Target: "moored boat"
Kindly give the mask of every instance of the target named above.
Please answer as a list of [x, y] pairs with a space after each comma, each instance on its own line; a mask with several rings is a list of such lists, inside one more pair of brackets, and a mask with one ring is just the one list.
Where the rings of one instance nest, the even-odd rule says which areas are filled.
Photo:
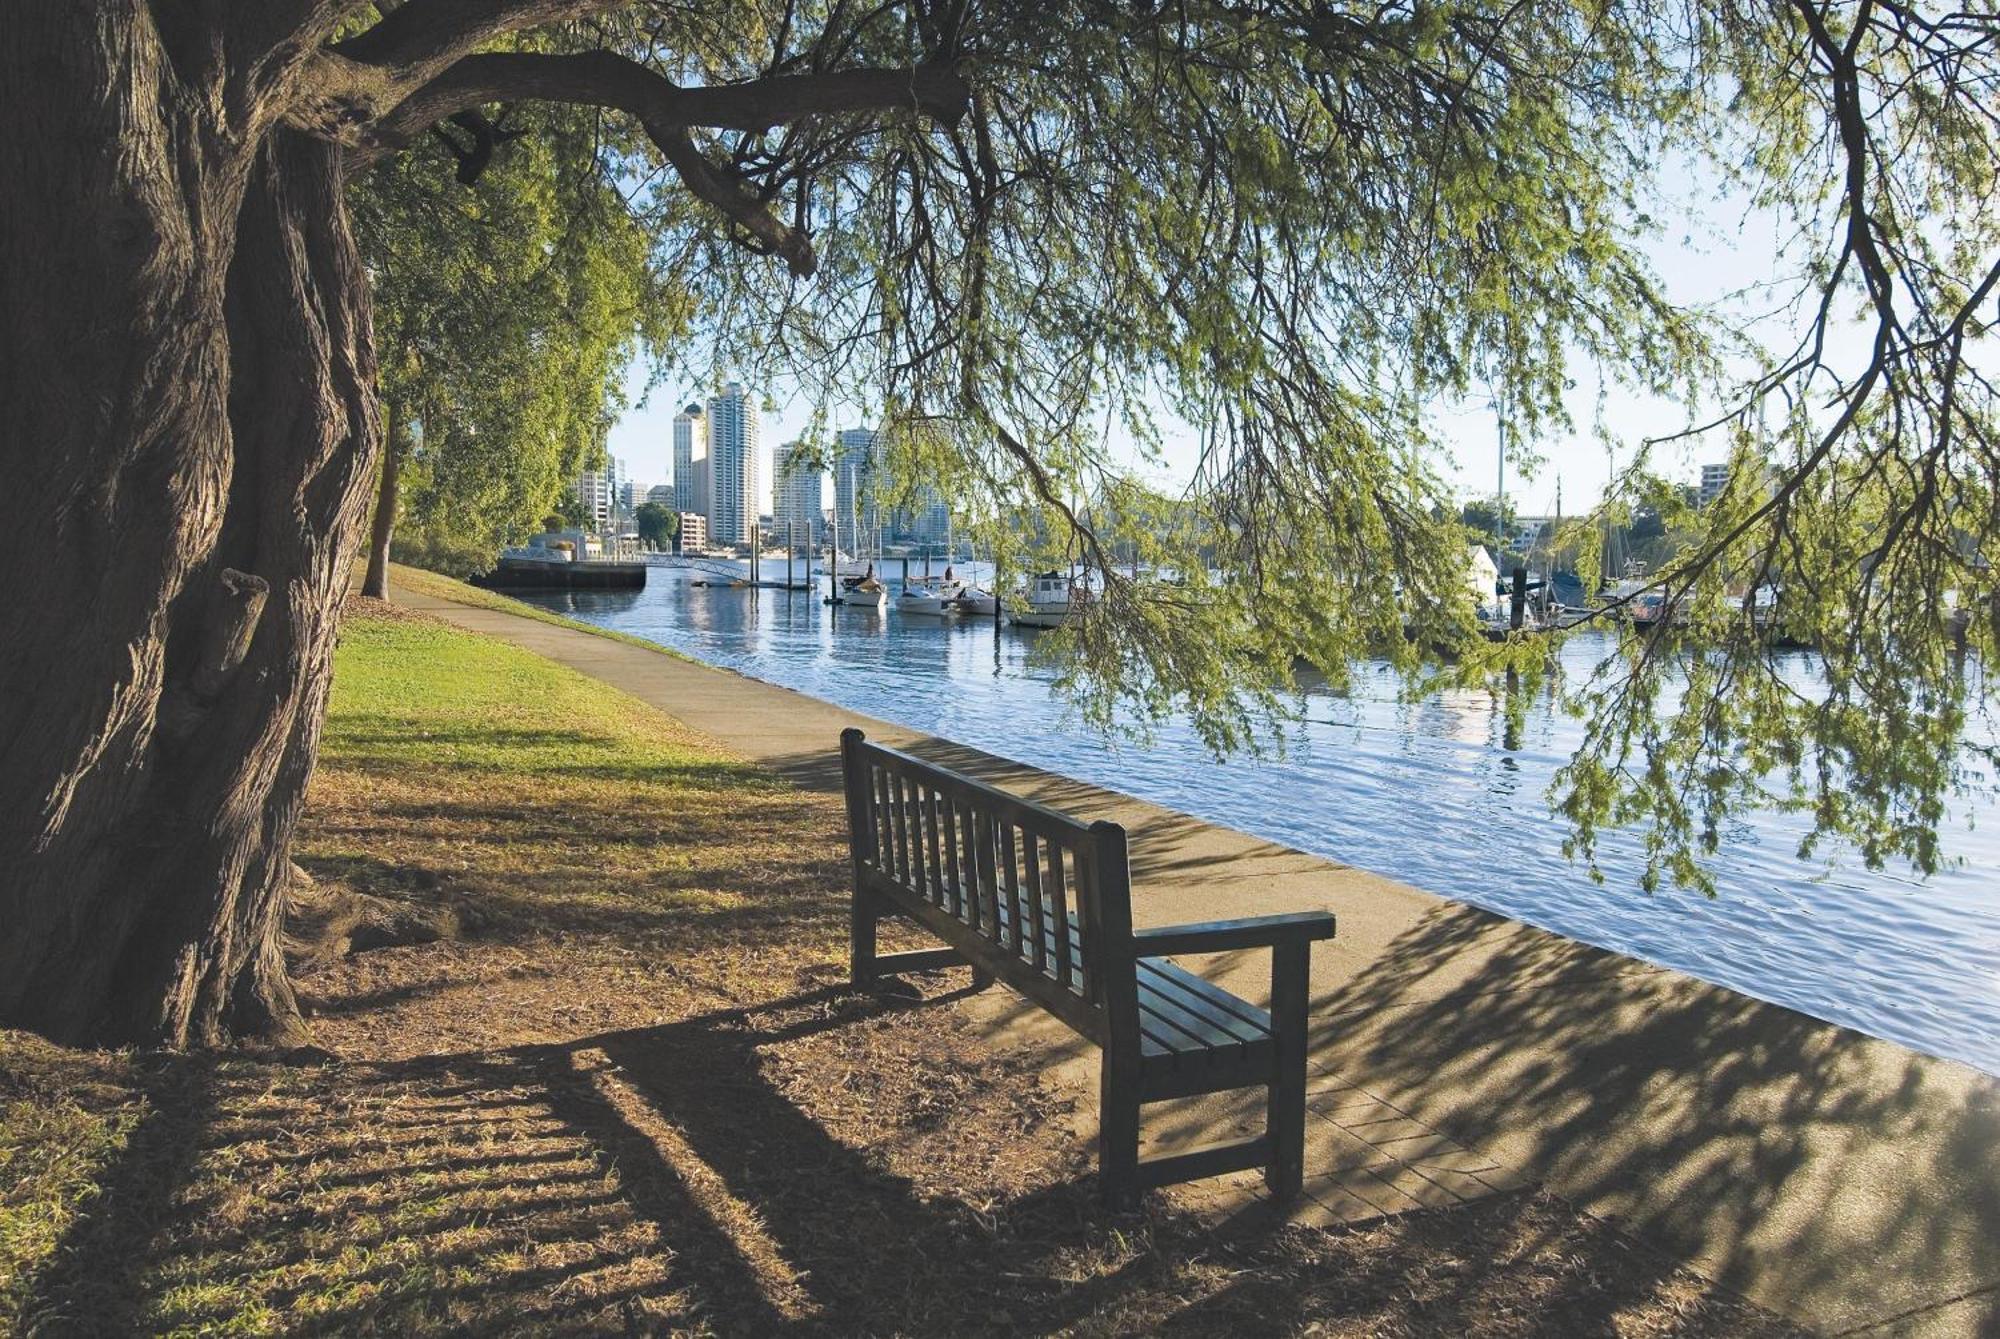
[[886, 586], [874, 576], [874, 564], [870, 562], [862, 576], [841, 579], [837, 602], [842, 605], [860, 607], [870, 607], [880, 610], [886, 608], [888, 595]]
[[955, 584], [947, 586], [941, 583], [913, 581], [905, 585], [896, 600], [897, 613], [930, 617], [943, 617], [960, 612], [956, 603], [958, 589]]
[[1081, 616], [1090, 598], [1088, 589], [1066, 572], [1051, 571], [1035, 576], [1023, 593], [1024, 606], [1012, 614], [1012, 621], [1021, 626], [1045, 628], [1062, 626]]
[[897, 613], [929, 617], [943, 617], [960, 612], [956, 600], [965, 586], [956, 579], [951, 568], [947, 567], [942, 577], [905, 580], [896, 601]]
[[955, 599], [956, 610], [963, 615], [991, 617], [998, 613], [999, 603], [997, 596], [991, 591], [975, 585], [968, 584], [961, 589]]

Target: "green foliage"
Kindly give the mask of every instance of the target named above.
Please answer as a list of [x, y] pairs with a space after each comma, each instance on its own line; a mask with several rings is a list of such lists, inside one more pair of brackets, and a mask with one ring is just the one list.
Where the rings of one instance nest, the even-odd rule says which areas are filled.
[[[1140, 727], [1182, 710], [1218, 750], [1252, 744], [1290, 712], [1302, 663], [1339, 688], [1371, 656], [1423, 692], [1440, 649], [1456, 678], [1539, 673], [1528, 650], [1477, 641], [1464, 585], [1461, 519], [1443, 484], [1431, 408], [1491, 394], [1513, 444], [1571, 428], [1564, 397], [1579, 363], [1628, 388], [1725, 411], [1706, 437], [1736, 444], [1744, 486], [1700, 513], [1662, 487], [1643, 449], [1611, 505], [1565, 541], [1595, 567], [1607, 529], [1667, 564], [1660, 578], [1694, 621], [1684, 640], [1635, 639], [1601, 684], [1560, 686], [1593, 730], [1556, 796], [1586, 859], [1606, 825], [1641, 824], [1659, 875], [1698, 883], [1731, 813], [1772, 802], [1806, 808], [1823, 834], [1930, 868], [1945, 798], [1967, 779], [1964, 724], [1987, 690], [1951, 654], [1964, 609], [1973, 661], [1994, 648], [2000, 525], [1993, 390], [1970, 351], [1986, 343], [2000, 256], [1992, 17], [1930, 21], [1900, 7], [1434, 3], [1373, 9], [1198, 2], [1164, 7], [1080, 3], [919, 11], [812, 4], [647, 21], [645, 57], [680, 83], [714, 83], [837, 63], [953, 62], [974, 84], [967, 114], [949, 125], [913, 113], [808, 121], [709, 141], [774, 214], [809, 231], [820, 269], [810, 284], [788, 280], [675, 190], [651, 197], [717, 359], [810, 376], [829, 405], [861, 400], [888, 430], [891, 478], [948, 480], [965, 528], [1010, 571], [1073, 564], [1101, 589], [1093, 617], [1051, 644], [1090, 719]], [[1753, 368], [1757, 347], [1720, 312], [1677, 308], [1646, 265], [1640, 243], [1667, 211], [1650, 184], [1689, 160], [1796, 227], [1798, 352]], [[1204, 464], [1163, 528], [1149, 509], [1102, 505], [1137, 484], [1109, 423], [1156, 468], [1161, 405], [1204, 433]], [[1745, 609], [1745, 590], [1781, 590], [1779, 637], [1821, 647], [1823, 670], [1807, 684], [1775, 671], [1774, 631]], [[1827, 331], [1859, 313], [1870, 351], [1843, 364], [1828, 353]], [[1783, 423], [1767, 435], [1753, 427], [1766, 401]]]
[[680, 525], [680, 517], [678, 513], [662, 505], [650, 502], [640, 505], [636, 510], [637, 530], [641, 540], [660, 551], [671, 547]]
[[[1074, 565], [1100, 592], [1089, 619], [1045, 642], [1089, 720], [1138, 729], [1182, 711], [1216, 750], [1253, 745], [1294, 711], [1300, 665], [1341, 689], [1370, 657], [1421, 693], [1437, 680], [1543, 675], [1541, 648], [1477, 638], [1435, 410], [1490, 395], [1512, 450], [1573, 426], [1565, 398], [1577, 371], [1714, 416], [1695, 436], [1734, 452], [1737, 484], [1710, 508], [1692, 509], [1640, 442], [1610, 504], [1556, 541], [1593, 571], [1619, 546], [1651, 553], [1687, 631], [1632, 638], [1599, 683], [1558, 685], [1591, 733], [1555, 795], [1586, 860], [1605, 826], [1641, 824], [1657, 876], [1697, 882], [1732, 813], [1774, 802], [1809, 811], [1818, 834], [1930, 869], [1947, 798], [1971, 780], [1968, 726], [1989, 700], [1978, 666], [2000, 641], [2000, 509], [1989, 315], [2000, 281], [2000, 131], [1990, 113], [2000, 74], [1990, 11], [1935, 19], [1900, 6], [1681, 4], [1573, 0], [1501, 7], [1459, 0], [1359, 9], [1278, 0], [951, 6], [752, 2], [724, 6], [626, 7], [534, 40], [609, 47], [682, 88], [736, 86], [748, 101], [854, 66], [949, 67], [971, 87], [954, 116], [906, 105], [697, 128], [669, 168], [631, 125], [579, 115], [565, 157], [599, 195], [621, 184], [700, 337], [696, 371], [804, 378], [820, 406], [808, 440], [856, 403], [887, 431], [887, 479], [942, 487], [967, 533], [1009, 572]], [[1683, 310], [1643, 260], [1644, 237], [1669, 212], [1652, 183], [1690, 162], [1787, 226], [1796, 278], [1757, 298], [1796, 319], [1798, 347], [1772, 358], [1723, 310]], [[458, 473], [442, 448], [415, 468], [416, 490], [494, 516], [490, 444], [519, 434], [480, 427]], [[584, 459], [595, 439], [579, 401], [543, 420], [532, 497]], [[1202, 467], [1189, 487], [1160, 492], [1162, 408], [1202, 433]], [[1783, 671], [1776, 642], [1815, 645], [1822, 659], [1805, 680]], [[1848, 357], [1835, 332], [1858, 315], [1866, 348]], [[527, 376], [479, 379], [511, 404]], [[1765, 588], [1779, 593], [1775, 620], [1755, 611]]]
[[[635, 353], [657, 354], [686, 328], [688, 302], [654, 265], [649, 230], [627, 207], [610, 160], [598, 157], [595, 138], [601, 116], [593, 109], [526, 106], [507, 111], [500, 124], [506, 139], [470, 188], [455, 180], [456, 153], [435, 136], [363, 174], [350, 190], [351, 215], [373, 279], [383, 395], [391, 413], [391, 444], [404, 453], [399, 554], [457, 573], [488, 566], [495, 548], [537, 527], [546, 514], [572, 503], [570, 484], [579, 470], [601, 463], [606, 433], [624, 408], [625, 369]], [[436, 132], [464, 146], [468, 133], [449, 125]]]

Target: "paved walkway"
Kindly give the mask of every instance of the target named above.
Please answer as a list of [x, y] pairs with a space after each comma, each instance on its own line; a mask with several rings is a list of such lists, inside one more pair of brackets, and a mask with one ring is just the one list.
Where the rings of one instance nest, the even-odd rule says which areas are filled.
[[[741, 675], [512, 615], [399, 592], [398, 601], [517, 644], [625, 690], [806, 786], [838, 787], [837, 732], [857, 724], [875, 738], [1085, 817], [1119, 820], [1131, 832], [1136, 920], [1149, 925], [1322, 907], [1338, 913], [1338, 939], [1315, 947], [1308, 1222], [1329, 1223], [1474, 1198], [1532, 1181], [1620, 1224], [1726, 1286], [1823, 1333], [1929, 1336], [2000, 1335], [2000, 1080], [1312, 856], [882, 722]], [[970, 1008], [1003, 1041], [1041, 1046], [1094, 1088], [1094, 1056], [1036, 1010], [993, 990]], [[1256, 1114], [1212, 1101], [1148, 1108], [1149, 1136], [1165, 1146], [1208, 1136]], [[1259, 954], [1215, 957], [1204, 968], [1255, 999], [1269, 994]], [[1239, 1179], [1210, 1192], [1214, 1212], [1244, 1209], [1255, 1192]], [[1410, 840], [1424, 840], [1424, 816], [1412, 814]]]

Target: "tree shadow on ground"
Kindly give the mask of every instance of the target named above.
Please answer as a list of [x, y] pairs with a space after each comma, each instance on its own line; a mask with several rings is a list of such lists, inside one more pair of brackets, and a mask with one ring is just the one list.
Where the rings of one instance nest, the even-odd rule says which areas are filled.
[[[1738, 1289], [1832, 1329], [1874, 1324], [2000, 1285], [2000, 1084], [1969, 1069], [1456, 904], [1438, 903], [1314, 1001], [1314, 1060], [1431, 1125], [1533, 1173], [1588, 1210], [1609, 1215]], [[1953, 1326], [1970, 1333], [1978, 1315], [1969, 1310]]]
[[1683, 1334], [1779, 1333], [1766, 1320], [1719, 1305], [1704, 1285], [1546, 1198], [1520, 1194], [1338, 1233], [1303, 1232], [1251, 1213], [1218, 1230], [1155, 1196], [1140, 1213], [1109, 1215], [1095, 1203], [1087, 1133], [1016, 1064], [970, 1042], [937, 1051], [948, 1017], [934, 979], [929, 1000], [884, 999], [826, 986], [758, 1005], [539, 1045], [370, 1065], [299, 1068], [239, 1061], [190, 1067], [160, 1094], [157, 1134], [132, 1143], [132, 1176], [113, 1174], [103, 1205], [58, 1252], [65, 1265], [39, 1281], [35, 1314], [62, 1319], [55, 1333], [234, 1327], [295, 1333], [652, 1333], [699, 1328], [723, 1334], [1298, 1332], [1610, 1333], [1635, 1313]]

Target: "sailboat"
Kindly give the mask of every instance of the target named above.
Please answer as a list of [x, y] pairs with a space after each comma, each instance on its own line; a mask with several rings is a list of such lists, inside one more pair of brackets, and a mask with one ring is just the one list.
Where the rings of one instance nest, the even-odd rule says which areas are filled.
[[839, 579], [840, 585], [836, 599], [839, 604], [848, 606], [871, 607], [881, 610], [887, 606], [887, 588], [875, 575], [873, 562], [869, 562], [862, 576]]

